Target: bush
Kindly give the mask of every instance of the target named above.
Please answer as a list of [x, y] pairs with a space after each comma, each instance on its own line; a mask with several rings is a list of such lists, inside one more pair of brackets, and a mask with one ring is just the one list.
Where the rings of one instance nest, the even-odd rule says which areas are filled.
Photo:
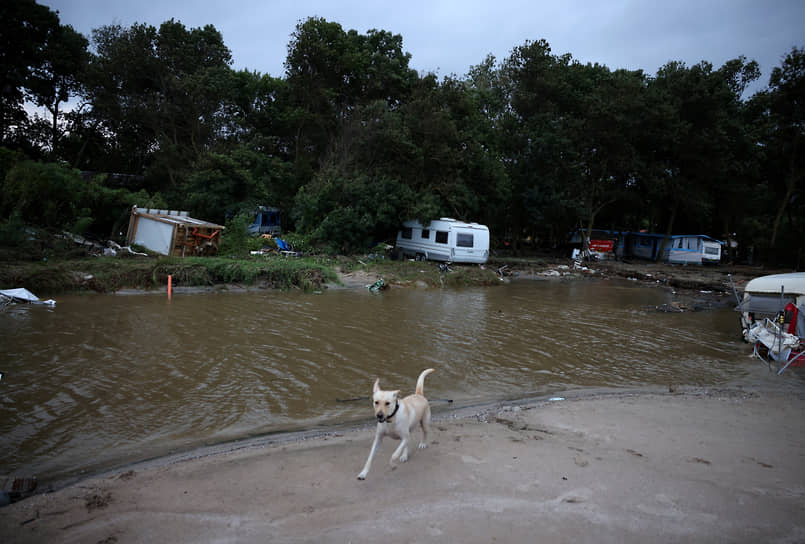
[[21, 247], [25, 244], [29, 236], [27, 232], [25, 224], [22, 219], [21, 213], [16, 209], [8, 219], [0, 223], [0, 247]]
[[15, 164], [8, 172], [3, 187], [2, 215], [9, 215], [15, 211], [19, 213], [22, 220], [26, 223], [54, 229], [70, 229], [78, 218], [78, 213], [85, 195], [85, 184], [78, 172], [54, 163], [44, 164], [28, 160]]
[[242, 212], [227, 220], [225, 232], [222, 235], [221, 243], [219, 247], [218, 254], [228, 256], [248, 256], [250, 249], [250, 235], [248, 229], [253, 220], [253, 215], [248, 213]]

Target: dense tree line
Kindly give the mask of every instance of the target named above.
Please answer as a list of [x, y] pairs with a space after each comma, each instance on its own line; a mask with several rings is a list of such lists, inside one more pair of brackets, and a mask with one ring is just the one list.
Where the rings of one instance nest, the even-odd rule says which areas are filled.
[[[132, 202], [187, 209], [196, 216], [217, 222], [261, 204], [280, 207], [284, 226], [336, 251], [352, 251], [392, 238], [402, 219], [447, 216], [487, 223], [496, 241], [555, 248], [577, 227], [709, 234], [720, 239], [733, 232], [743, 248], [754, 248], [755, 258], [800, 266], [805, 240], [805, 219], [802, 213], [805, 50], [795, 47], [785, 54], [763, 90], [747, 98], [743, 91], [760, 76], [757, 63], [740, 56], [717, 68], [705, 60], [691, 67], [671, 60], [654, 75], [575, 61], [570, 54], [556, 55], [544, 39], [517, 45], [502, 62], [489, 56], [460, 77], [416, 73], [400, 36], [379, 29], [360, 33], [317, 17], [301, 21], [291, 35], [283, 78], [232, 68], [231, 53], [213, 25], [189, 29], [173, 19], [160, 25], [106, 26], [94, 30], [90, 39], [59, 23], [58, 15], [31, 0], [20, 0], [0, 6], [0, 59], [4, 81], [0, 96], [0, 177], [3, 181], [2, 215], [7, 221], [89, 229], [105, 237], [120, 228], [120, 216]], [[88, 184], [78, 172], [98, 173]], [[40, 113], [28, 113], [25, 104], [38, 105]]]

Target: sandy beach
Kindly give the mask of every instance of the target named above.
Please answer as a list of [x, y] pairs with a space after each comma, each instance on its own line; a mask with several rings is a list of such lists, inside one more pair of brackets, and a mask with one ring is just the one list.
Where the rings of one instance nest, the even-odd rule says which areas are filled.
[[0, 532], [3, 542], [121, 543], [136, 542], [630, 542], [805, 542], [805, 393], [801, 386], [767, 390], [738, 387], [599, 392], [569, 392], [555, 400], [537, 399], [444, 413], [435, 420], [431, 447], [413, 452], [409, 462], [392, 468], [388, 461], [397, 441], [385, 440], [366, 482], [355, 479], [369, 451], [374, 429], [370, 425], [288, 440], [268, 438], [141, 464], [116, 472], [93, 477], [51, 493], [38, 495], [0, 509]]

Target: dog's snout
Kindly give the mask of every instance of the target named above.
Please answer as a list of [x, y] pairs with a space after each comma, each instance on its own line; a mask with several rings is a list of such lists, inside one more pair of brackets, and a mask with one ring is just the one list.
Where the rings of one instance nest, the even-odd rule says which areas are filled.
[[376, 417], [379, 422], [383, 422], [385, 418], [384, 417], [383, 413], [381, 412], [382, 413], [377, 413]]

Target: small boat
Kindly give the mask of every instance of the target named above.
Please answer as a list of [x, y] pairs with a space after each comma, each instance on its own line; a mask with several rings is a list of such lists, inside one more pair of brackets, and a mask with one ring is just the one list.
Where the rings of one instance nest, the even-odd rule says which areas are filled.
[[779, 365], [778, 375], [789, 367], [805, 367], [805, 273], [788, 273], [758, 277], [748, 282], [737, 308], [740, 313], [744, 339], [754, 345], [754, 354], [759, 358]]

